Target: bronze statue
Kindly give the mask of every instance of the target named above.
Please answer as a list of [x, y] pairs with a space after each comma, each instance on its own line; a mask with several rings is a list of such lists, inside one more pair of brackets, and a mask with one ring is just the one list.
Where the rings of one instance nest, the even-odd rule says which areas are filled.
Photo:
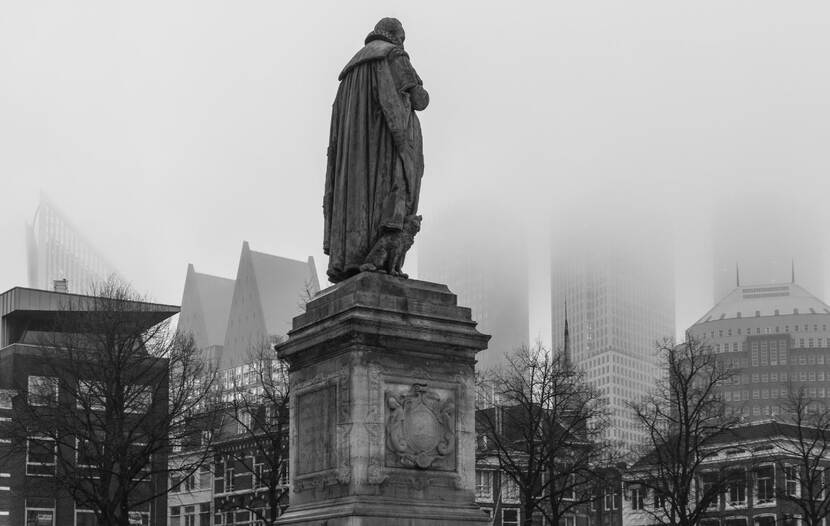
[[405, 35], [401, 23], [395, 18], [383, 18], [365, 40], [365, 46], [352, 58], [339, 75], [340, 83], [332, 111], [324, 201], [324, 251], [329, 257], [328, 277], [332, 283], [339, 282], [361, 271], [381, 271], [406, 277], [401, 271], [404, 256], [420, 226], [420, 218], [417, 214], [420, 184], [423, 173], [423, 147], [420, 123], [415, 112], [426, 108], [430, 99], [403, 46]]

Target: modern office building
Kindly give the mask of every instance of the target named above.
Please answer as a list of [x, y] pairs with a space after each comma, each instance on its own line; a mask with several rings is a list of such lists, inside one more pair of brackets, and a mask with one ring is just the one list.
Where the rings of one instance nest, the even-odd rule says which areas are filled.
[[179, 330], [191, 334], [199, 348], [209, 351], [219, 362], [220, 369], [227, 370], [244, 365], [250, 353], [257, 346], [271, 343], [287, 334], [293, 318], [301, 312], [307, 299], [320, 289], [313, 257], [304, 262], [253, 251], [245, 240], [240, 256], [236, 280], [196, 272], [192, 264], [188, 265], [183, 294]]
[[600, 390], [612, 414], [612, 424], [607, 438], [628, 446], [641, 442], [645, 435], [628, 404], [649, 393], [661, 372], [656, 343], [675, 335], [673, 251], [669, 236], [649, 231], [646, 235], [644, 227], [623, 229], [621, 225], [592, 225], [586, 223], [557, 234], [553, 243], [551, 263], [552, 339], [554, 347], [563, 348], [566, 312], [570, 338], [570, 359], [574, 367], [585, 371], [588, 381]]
[[[492, 336], [487, 349], [477, 354], [478, 368], [485, 369], [499, 364], [504, 355], [529, 342], [529, 310], [527, 249], [522, 225], [511, 223], [510, 215], [480, 210], [457, 210], [425, 220], [423, 230], [418, 239], [418, 277], [424, 280], [445, 284], [457, 295], [459, 305], [471, 308], [473, 320], [478, 323], [478, 330]], [[494, 227], [491, 217], [499, 217], [499, 227]], [[431, 228], [432, 222], [440, 227]]]
[[271, 344], [286, 335], [291, 328], [293, 318], [302, 312], [308, 299], [320, 289], [313, 257], [304, 262], [251, 250], [247, 241], [243, 245], [230, 308], [220, 367], [224, 369], [240, 366], [247, 363], [251, 352], [256, 350], [258, 346]]
[[[196, 272], [193, 265], [188, 266], [182, 301], [182, 309], [178, 329], [193, 336], [198, 347], [208, 351], [217, 362], [220, 372], [218, 380], [224, 396], [234, 396], [234, 389], [251, 390], [262, 389], [252, 366], [258, 352], [285, 336], [290, 329], [293, 318], [301, 312], [307, 300], [320, 289], [313, 257], [304, 262], [253, 251], [246, 240], [242, 245], [236, 279], [228, 279]], [[267, 451], [268, 443], [239, 421], [245, 416], [228, 414], [219, 428], [214, 430], [213, 451], [208, 463], [171, 494], [168, 514], [170, 526], [204, 526], [211, 523], [226, 526], [257, 523], [256, 511], [265, 508], [269, 486], [261, 482], [270, 471], [270, 464], [262, 459], [272, 453]], [[280, 494], [287, 494], [289, 482], [287, 472], [282, 472], [278, 482]]]
[[[17, 287], [0, 294], [0, 418], [5, 436], [0, 437], [0, 525], [70, 525], [85, 526], [95, 524], [95, 515], [83, 499], [101, 488], [102, 472], [111, 475], [113, 467], [136, 466], [148, 474], [143, 482], [138, 472], [128, 498], [135, 504], [129, 513], [130, 524], [145, 526], [166, 524], [167, 452], [157, 445], [168, 440], [165, 432], [149, 439], [157, 448], [150, 457], [137, 453], [101, 461], [99, 450], [105, 446], [83, 437], [102, 435], [112, 432], [105, 424], [120, 423], [123, 434], [164, 424], [167, 418], [168, 368], [166, 359], [150, 356], [145, 348], [138, 346], [133, 350], [128, 363], [114, 373], [105, 364], [113, 364], [112, 352], [98, 330], [108, 331], [116, 323], [130, 331], [145, 331], [178, 313], [179, 307], [142, 302], [115, 300], [116, 304], [93, 297]], [[123, 398], [130, 393], [130, 381], [149, 394], [145, 403], [126, 405]], [[90, 394], [82, 385], [103, 385], [104, 394]], [[115, 420], [104, 415], [116, 407], [120, 409]], [[32, 430], [33, 416], [37, 425], [51, 432]], [[85, 479], [90, 483], [81, 492], [78, 488]], [[120, 386], [120, 394], [112, 397], [113, 387]], [[136, 370], [144, 371], [142, 377], [134, 376]], [[114, 479], [110, 488], [119, 489]]]
[[704, 342], [736, 371], [733, 384], [723, 387], [728, 413], [741, 415], [745, 421], [757, 421], [780, 415], [784, 410], [790, 387], [797, 389], [804, 386], [808, 397], [827, 407], [830, 396], [830, 306], [796, 283], [776, 283], [763, 285], [746, 285], [736, 287], [687, 330], [690, 335]]
[[54, 282], [64, 280], [69, 292], [80, 293], [90, 293], [93, 285], [100, 283], [116, 273], [115, 269], [69, 221], [61, 211], [42, 194], [32, 222], [26, 224], [28, 278], [30, 287], [52, 291]]
[[235, 280], [197, 272], [192, 264], [188, 264], [182, 300], [182, 308], [177, 327], [180, 332], [190, 334], [193, 338], [195, 346], [204, 351], [214, 360], [218, 360], [221, 355], [225, 340], [234, 288]]

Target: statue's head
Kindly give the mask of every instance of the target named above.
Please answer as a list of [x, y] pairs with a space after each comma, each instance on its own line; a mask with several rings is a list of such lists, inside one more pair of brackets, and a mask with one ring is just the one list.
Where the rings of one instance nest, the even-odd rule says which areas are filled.
[[402, 46], [405, 39], [405, 33], [400, 21], [395, 18], [386, 17], [380, 20], [375, 26], [373, 31], [369, 33], [365, 40], [366, 44], [374, 40], [383, 40], [398, 45]]

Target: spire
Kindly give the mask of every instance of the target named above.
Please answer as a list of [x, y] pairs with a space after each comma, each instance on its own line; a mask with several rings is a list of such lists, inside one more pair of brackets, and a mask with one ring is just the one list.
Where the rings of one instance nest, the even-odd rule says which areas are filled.
[[569, 329], [568, 325], [567, 308], [567, 300], [565, 300], [565, 305], [564, 334], [563, 357], [563, 365], [566, 370], [569, 370], [571, 366], [570, 345]]
[[792, 259], [791, 262], [791, 283], [794, 284], [795, 284], [795, 276], [794, 263], [794, 259]]
[[735, 267], [736, 269], [736, 287], [740, 287], [740, 281], [739, 270], [739, 266], [737, 262]]

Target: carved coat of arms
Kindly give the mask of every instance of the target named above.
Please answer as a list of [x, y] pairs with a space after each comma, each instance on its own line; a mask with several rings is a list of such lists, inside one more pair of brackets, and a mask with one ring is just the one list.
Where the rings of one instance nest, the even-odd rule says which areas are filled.
[[422, 384], [414, 384], [409, 392], [401, 394], [386, 391], [387, 416], [386, 421], [387, 455], [387, 464], [397, 467], [448, 469], [455, 469], [455, 406], [452, 399], [442, 399], [439, 395], [429, 390]]

